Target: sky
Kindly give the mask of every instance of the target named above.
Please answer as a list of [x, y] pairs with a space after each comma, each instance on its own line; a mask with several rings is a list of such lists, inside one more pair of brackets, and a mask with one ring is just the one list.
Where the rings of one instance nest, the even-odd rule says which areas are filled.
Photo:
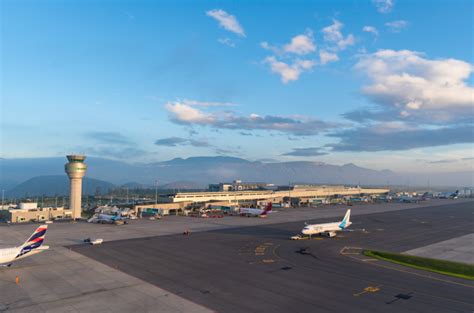
[[400, 172], [461, 171], [473, 168], [474, 62], [474, 1], [359, 0], [331, 1], [41, 1], [5, 0], [1, 2], [1, 129], [0, 158], [15, 158], [61, 156], [72, 152], [130, 162], [155, 162], [181, 157], [226, 155], [265, 162], [282, 161], [314, 161], [336, 164], [352, 163], [374, 169], [389, 169]]

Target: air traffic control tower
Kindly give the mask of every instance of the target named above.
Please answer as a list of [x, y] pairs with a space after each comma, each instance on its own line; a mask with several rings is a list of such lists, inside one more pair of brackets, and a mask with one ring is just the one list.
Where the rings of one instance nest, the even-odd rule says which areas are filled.
[[72, 218], [74, 219], [81, 218], [81, 214], [82, 186], [82, 179], [87, 171], [87, 166], [84, 162], [86, 157], [83, 155], [66, 155], [69, 162], [65, 164], [65, 170], [70, 179], [70, 196], [69, 207], [72, 212]]

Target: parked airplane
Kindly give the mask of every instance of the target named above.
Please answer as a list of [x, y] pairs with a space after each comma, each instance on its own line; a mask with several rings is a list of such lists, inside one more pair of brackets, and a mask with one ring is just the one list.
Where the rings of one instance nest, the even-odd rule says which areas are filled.
[[403, 203], [417, 203], [422, 199], [417, 197], [402, 196], [398, 198], [398, 202]]
[[94, 222], [104, 224], [123, 224], [125, 223], [125, 219], [121, 216], [119, 215], [103, 214], [99, 214], [97, 217], [89, 220], [90, 222]]
[[243, 216], [262, 217], [266, 217], [267, 214], [272, 212], [272, 204], [270, 201], [264, 209], [252, 208], [240, 208], [239, 210], [239, 214]]
[[0, 266], [9, 267], [11, 266], [13, 262], [26, 257], [39, 253], [50, 248], [48, 247], [50, 246], [42, 245], [44, 240], [48, 225], [40, 225], [35, 231], [29, 238], [25, 243], [20, 246], [0, 249]]
[[457, 199], [459, 196], [459, 190], [457, 190], [453, 193], [448, 193], [440, 194], [439, 199]]
[[336, 232], [343, 230], [347, 228], [352, 224], [350, 221], [350, 214], [352, 210], [348, 209], [342, 221], [338, 222], [318, 224], [306, 225], [302, 230], [302, 234], [311, 236], [317, 234], [324, 235], [328, 237], [332, 237], [336, 236]]

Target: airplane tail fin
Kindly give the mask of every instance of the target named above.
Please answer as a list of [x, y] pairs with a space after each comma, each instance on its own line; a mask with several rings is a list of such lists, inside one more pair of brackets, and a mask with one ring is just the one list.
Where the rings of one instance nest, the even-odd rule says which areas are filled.
[[351, 211], [352, 210], [348, 209], [344, 217], [339, 226], [342, 229], [349, 227], [352, 223], [350, 221], [350, 217]]
[[261, 215], [265, 215], [270, 212], [272, 211], [272, 202], [269, 202], [261, 214]]
[[29, 238], [21, 247], [22, 248], [22, 252], [24, 251], [28, 252], [32, 250], [40, 247], [43, 243], [48, 226], [48, 225], [44, 224], [44, 225], [39, 226]]
[[267, 212], [272, 211], [272, 202], [269, 202], [266, 207], [265, 210]]

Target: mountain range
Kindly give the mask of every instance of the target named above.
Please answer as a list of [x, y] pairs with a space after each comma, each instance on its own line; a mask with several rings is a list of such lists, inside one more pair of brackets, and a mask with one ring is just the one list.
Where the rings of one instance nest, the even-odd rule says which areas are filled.
[[[360, 167], [354, 164], [334, 165], [318, 162], [301, 161], [268, 163], [257, 161], [250, 161], [240, 158], [221, 156], [214, 157], [191, 157], [186, 159], [178, 158], [163, 162], [145, 163], [130, 163], [114, 160], [92, 157], [85, 159], [88, 166], [84, 188], [91, 188], [91, 192], [99, 187], [104, 191], [114, 186], [124, 186], [130, 188], [153, 186], [157, 183], [161, 186], [165, 185], [169, 188], [184, 189], [204, 188], [210, 183], [227, 182], [237, 179], [245, 181], [274, 183], [280, 185], [302, 183], [361, 185], [383, 186], [396, 185], [427, 186], [427, 181], [432, 186], [473, 186], [473, 170], [464, 172], [428, 174], [402, 174], [387, 170], [374, 170]], [[38, 192], [49, 194], [62, 194], [67, 193], [68, 187], [67, 177], [64, 171], [64, 164], [68, 161], [63, 157], [43, 158], [0, 159], [0, 188], [4, 190], [6, 194], [33, 195]]]

